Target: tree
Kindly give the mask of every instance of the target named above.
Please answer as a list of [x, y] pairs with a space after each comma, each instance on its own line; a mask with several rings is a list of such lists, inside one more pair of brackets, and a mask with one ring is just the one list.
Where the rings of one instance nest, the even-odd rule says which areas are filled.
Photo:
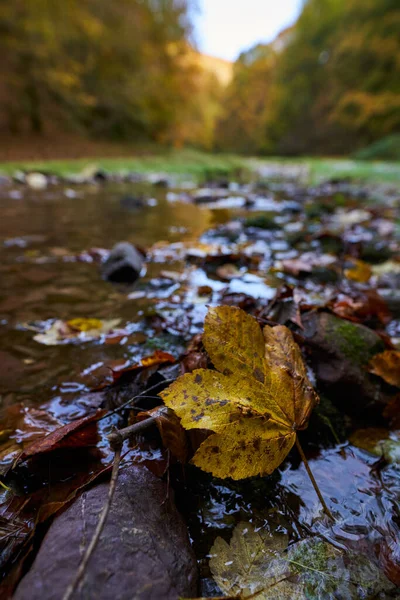
[[217, 125], [216, 142], [217, 146], [231, 150], [249, 153], [257, 153], [263, 145], [264, 139], [263, 123], [266, 117], [266, 109], [271, 80], [276, 60], [276, 54], [271, 46], [259, 44], [248, 51], [241, 54], [235, 65], [233, 79], [223, 99], [224, 108]]

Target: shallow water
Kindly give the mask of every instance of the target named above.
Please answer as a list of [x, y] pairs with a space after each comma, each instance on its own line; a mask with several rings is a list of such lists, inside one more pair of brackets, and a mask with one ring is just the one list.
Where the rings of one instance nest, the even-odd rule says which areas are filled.
[[[240, 304], [238, 297], [262, 299], [265, 306], [282, 282], [297, 284], [296, 277], [289, 272], [284, 276], [270, 268], [278, 261], [289, 260], [312, 248], [321, 250], [321, 242], [304, 237], [294, 250], [290, 237], [302, 232], [305, 218], [293, 211], [293, 194], [254, 196], [252, 210], [273, 212], [280, 229], [258, 230], [256, 236], [232, 224], [232, 218], [249, 216], [240, 186], [213, 204], [185, 201], [186, 190], [157, 187], [149, 183], [111, 183], [80, 186], [56, 185], [38, 193], [24, 186], [0, 187], [0, 279], [0, 408], [5, 409], [19, 402], [41, 408], [64, 423], [86, 415], [88, 408], [75, 400], [107, 379], [111, 368], [127, 366], [159, 348], [178, 356], [192, 336], [201, 331], [208, 304], [233, 295], [233, 304]], [[200, 562], [204, 594], [218, 592], [210, 578], [207, 557], [215, 537], [222, 534], [228, 540], [236, 523], [242, 520], [258, 523], [272, 531], [286, 531], [291, 543], [306, 538], [311, 533], [342, 547], [357, 549], [357, 544], [386, 570], [400, 571], [397, 547], [400, 521], [396, 502], [400, 496], [398, 466], [394, 464], [375, 470], [376, 457], [345, 444], [337, 444], [328, 430], [323, 432], [326, 448], [321, 450], [312, 440], [313, 427], [311, 423], [310, 462], [337, 523], [334, 528], [321, 513], [319, 502], [296, 453], [271, 477], [243, 483], [217, 480], [189, 467], [185, 482], [177, 474], [180, 507], [187, 517], [194, 547]], [[47, 346], [33, 340], [37, 332], [56, 319], [66, 320], [78, 318], [120, 319], [121, 336]], [[133, 288], [117, 288], [100, 278], [100, 261], [114, 244], [125, 240], [148, 250], [147, 270]], [[318, 305], [334, 288], [303, 279], [303, 288]], [[143, 196], [149, 204], [142, 208], [129, 208], [121, 198]], [[233, 262], [239, 274], [231, 279], [217, 268]], [[369, 235], [368, 226], [356, 225], [351, 235], [360, 240]], [[308, 234], [316, 232], [322, 223], [310, 222]], [[356, 200], [350, 199], [349, 210], [358, 205]], [[388, 218], [394, 217], [388, 208]]]
[[[101, 279], [99, 263], [88, 254], [78, 257], [92, 248], [108, 249], [120, 241], [127, 241], [146, 248], [161, 240], [169, 242], [196, 240], [204, 230], [219, 220], [212, 211], [187, 203], [167, 202], [165, 190], [144, 184], [107, 184], [72, 188], [55, 186], [41, 192], [35, 192], [23, 187], [8, 189], [0, 188], [0, 245], [2, 258], [0, 268], [0, 351], [5, 354], [0, 373], [0, 390], [3, 394], [3, 406], [19, 400], [37, 405], [62, 394], [64, 390], [80, 392], [83, 386], [82, 375], [106, 360], [125, 359], [131, 361], [140, 357], [140, 347], [135, 341], [135, 323], [146, 304], [141, 299], [128, 299], [128, 290], [120, 291]], [[123, 325], [131, 335], [119, 344], [105, 346], [95, 342], [47, 347], [33, 341], [34, 333], [26, 329], [25, 324], [53, 319], [70, 319], [79, 317], [93, 317], [103, 319], [120, 318]], [[152, 205], [129, 211], [121, 205], [121, 198], [127, 195], [142, 196], [155, 200]], [[177, 265], [161, 262], [151, 266], [139, 286], [148, 290], [147, 283], [162, 269], [173, 268]], [[171, 285], [164, 295], [170, 295]], [[157, 295], [162, 296], [161, 290], [156, 290]]]

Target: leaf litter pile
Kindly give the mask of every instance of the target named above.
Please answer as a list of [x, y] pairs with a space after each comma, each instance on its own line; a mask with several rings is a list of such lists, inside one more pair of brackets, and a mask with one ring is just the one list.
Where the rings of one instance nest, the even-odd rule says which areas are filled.
[[[125, 228], [118, 231], [120, 240], [140, 217], [147, 225], [137, 228], [138, 242], [147, 247], [147, 273], [133, 288], [113, 287], [99, 278], [98, 263], [104, 260], [108, 213], [99, 212], [99, 227], [87, 222], [88, 251], [74, 242], [71, 248], [61, 248], [40, 229], [22, 238], [2, 238], [9, 260], [0, 267], [9, 280], [11, 290], [0, 298], [0, 315], [4, 329], [0, 341], [2, 411], [0, 427], [0, 558], [2, 598], [10, 597], [30, 567], [49, 525], [86, 490], [111, 479], [109, 501], [105, 502], [94, 537], [86, 543], [74, 576], [66, 582], [64, 598], [73, 598], [87, 574], [110, 511], [120, 468], [137, 465], [149, 470], [174, 490], [176, 503], [185, 518], [199, 568], [198, 596], [237, 598], [398, 598], [400, 586], [400, 416], [400, 272], [399, 211], [396, 191], [383, 186], [363, 189], [338, 180], [311, 188], [266, 178], [249, 183], [212, 182], [200, 189], [167, 181], [165, 188], [142, 187], [158, 199], [134, 215], [117, 199], [128, 187], [103, 181], [89, 201], [83, 186], [75, 191], [86, 202], [114, 196]], [[9, 187], [1, 193], [11, 219], [19, 212]], [[81, 224], [73, 212], [68, 225], [79, 241]], [[45, 209], [51, 191], [37, 193], [38, 210]], [[166, 216], [159, 227], [151, 217], [161, 206]], [[58, 195], [71, 183], [56, 182]]]

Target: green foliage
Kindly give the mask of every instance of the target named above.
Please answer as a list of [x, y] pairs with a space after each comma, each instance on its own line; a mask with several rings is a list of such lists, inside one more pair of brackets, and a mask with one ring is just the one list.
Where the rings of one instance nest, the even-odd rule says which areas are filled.
[[380, 139], [368, 146], [354, 153], [354, 158], [360, 160], [400, 160], [400, 134], [393, 134]]

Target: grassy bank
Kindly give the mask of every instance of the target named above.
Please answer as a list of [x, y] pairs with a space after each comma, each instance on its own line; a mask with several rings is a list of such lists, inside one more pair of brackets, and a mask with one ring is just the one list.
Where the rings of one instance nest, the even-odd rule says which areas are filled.
[[39, 171], [61, 175], [81, 172], [91, 164], [110, 173], [123, 172], [185, 174], [198, 178], [203, 178], [208, 176], [231, 175], [244, 170], [249, 171], [260, 170], [267, 177], [300, 179], [305, 183], [315, 183], [333, 178], [349, 178], [355, 181], [373, 183], [400, 183], [400, 163], [392, 162], [370, 162], [340, 159], [312, 158], [287, 159], [273, 158], [250, 158], [237, 155], [207, 153], [193, 150], [175, 150], [120, 158], [86, 158], [76, 159], [4, 162], [0, 163], [0, 174], [11, 175], [17, 171]]

